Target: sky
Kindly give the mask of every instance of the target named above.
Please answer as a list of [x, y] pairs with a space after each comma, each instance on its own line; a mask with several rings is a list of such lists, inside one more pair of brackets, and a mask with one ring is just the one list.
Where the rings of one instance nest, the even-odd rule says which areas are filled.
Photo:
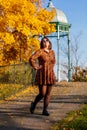
[[[52, 1], [54, 6], [56, 7], [54, 8], [57, 8], [63, 11], [65, 14], [68, 20], [68, 21], [71, 25], [70, 33], [70, 37], [74, 36], [78, 36], [76, 35], [80, 34], [79, 43], [79, 50], [81, 54], [81, 62], [84, 62], [84, 65], [87, 66], [87, 0], [50, 0]], [[43, 6], [46, 7], [47, 7], [49, 0], [42, 0], [44, 1]], [[56, 49], [55, 47], [54, 49]]]

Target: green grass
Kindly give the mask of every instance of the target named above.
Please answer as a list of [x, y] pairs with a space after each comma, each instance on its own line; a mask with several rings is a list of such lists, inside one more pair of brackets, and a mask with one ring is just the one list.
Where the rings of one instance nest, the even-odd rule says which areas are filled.
[[0, 84], [0, 100], [4, 100], [8, 97], [10, 97], [10, 96], [15, 94], [20, 91], [24, 89], [26, 87], [24, 85], [12, 84]]
[[67, 117], [54, 125], [51, 129], [52, 130], [87, 130], [87, 105], [84, 105], [82, 108], [82, 110], [73, 111], [69, 113]]

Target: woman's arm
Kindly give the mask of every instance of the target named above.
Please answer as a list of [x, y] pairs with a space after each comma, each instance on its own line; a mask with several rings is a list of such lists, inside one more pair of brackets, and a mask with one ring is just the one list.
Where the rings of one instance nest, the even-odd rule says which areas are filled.
[[54, 66], [56, 62], [55, 55], [54, 51], [52, 49], [52, 58], [51, 62], [53, 66]]
[[32, 53], [31, 57], [30, 55], [29, 62], [33, 68], [37, 70], [41, 68], [41, 67], [38, 66], [35, 62], [37, 58], [41, 55], [41, 50], [36, 51], [33, 55]]

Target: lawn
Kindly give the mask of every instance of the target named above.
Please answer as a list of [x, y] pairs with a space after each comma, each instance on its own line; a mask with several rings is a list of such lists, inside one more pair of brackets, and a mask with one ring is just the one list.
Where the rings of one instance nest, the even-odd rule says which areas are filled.
[[0, 100], [2, 103], [2, 100], [7, 100], [15, 98], [22, 96], [25, 96], [26, 94], [33, 95], [34, 93], [34, 96], [37, 92], [38, 94], [38, 90], [36, 86], [30, 86], [30, 85], [26, 87], [24, 85], [16, 84], [0, 84]]
[[8, 96], [9, 98], [12, 94], [13, 95], [22, 90], [25, 89], [24, 85], [14, 84], [0, 84], [0, 100], [5, 100]]
[[80, 110], [73, 111], [69, 113], [67, 117], [55, 124], [50, 130], [87, 130], [87, 105], [82, 105], [82, 109]]

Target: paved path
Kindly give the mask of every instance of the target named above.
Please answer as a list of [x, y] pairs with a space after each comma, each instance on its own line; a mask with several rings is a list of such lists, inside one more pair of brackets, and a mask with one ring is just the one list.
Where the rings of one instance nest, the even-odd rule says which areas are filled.
[[69, 83], [69, 85], [65, 85], [61, 83], [59, 84], [58, 84], [54, 87], [52, 92], [51, 101], [49, 105], [49, 112], [52, 114], [48, 117], [41, 115], [42, 112], [43, 102], [42, 100], [37, 106], [35, 112], [35, 114], [30, 114], [29, 109], [31, 101], [34, 99], [35, 95], [29, 95], [27, 93], [25, 97], [20, 97], [12, 100], [6, 101], [0, 104], [0, 130], [49, 130], [51, 126], [52, 126], [57, 122], [65, 117], [69, 111], [70, 112], [71, 110], [75, 110], [80, 108], [81, 107], [81, 103], [87, 103], [87, 83], [76, 84], [74, 83]]

